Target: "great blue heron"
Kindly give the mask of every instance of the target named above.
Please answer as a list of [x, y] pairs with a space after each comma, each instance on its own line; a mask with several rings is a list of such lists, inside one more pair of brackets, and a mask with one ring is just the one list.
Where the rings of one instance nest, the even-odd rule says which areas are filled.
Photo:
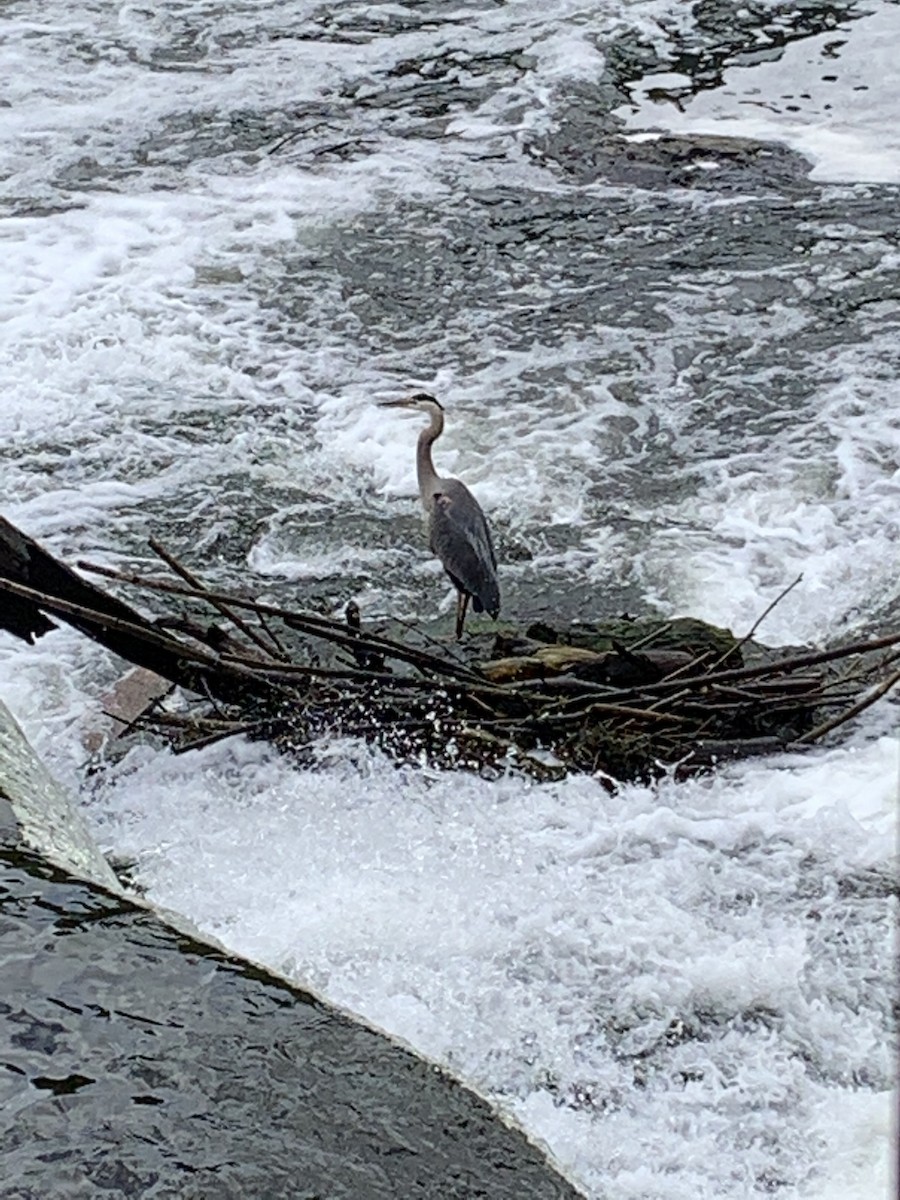
[[417, 446], [417, 473], [420, 498], [428, 516], [430, 547], [439, 559], [457, 590], [456, 639], [460, 640], [470, 597], [475, 612], [487, 611], [495, 620], [500, 612], [500, 595], [497, 577], [496, 559], [490, 530], [482, 509], [467, 487], [460, 480], [440, 477], [433, 466], [431, 447], [444, 430], [444, 410], [438, 401], [428, 393], [418, 392], [403, 399], [383, 402], [381, 407], [405, 407], [429, 414], [430, 423], [419, 435]]

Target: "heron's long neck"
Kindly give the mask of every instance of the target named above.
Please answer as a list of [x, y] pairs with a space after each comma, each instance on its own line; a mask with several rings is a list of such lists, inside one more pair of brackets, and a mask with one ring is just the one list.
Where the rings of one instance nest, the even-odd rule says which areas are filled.
[[433, 464], [431, 449], [433, 444], [443, 431], [444, 425], [443, 413], [437, 409], [431, 415], [431, 422], [419, 435], [417, 446], [417, 473], [420, 496], [424, 507], [430, 508], [432, 497], [439, 488], [440, 481]]

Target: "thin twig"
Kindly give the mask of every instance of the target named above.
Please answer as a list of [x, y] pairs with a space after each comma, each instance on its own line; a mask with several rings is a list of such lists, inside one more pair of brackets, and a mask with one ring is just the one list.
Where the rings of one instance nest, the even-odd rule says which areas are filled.
[[656, 711], [663, 705], [667, 704], [671, 706], [675, 705], [685, 697], [690, 694], [691, 688], [683, 688], [682, 690], [670, 695], [665, 695], [652, 702], [647, 704], [647, 711]]
[[[182, 729], [207, 728], [211, 730], [220, 729], [231, 729], [240, 726], [244, 723], [237, 718], [233, 719], [214, 718], [189, 712], [179, 713], [157, 712], [147, 717], [147, 723], [156, 726]], [[143, 713], [141, 719], [148, 715]]]
[[665, 632], [671, 629], [671, 621], [665, 621], [665, 622], [632, 644], [627, 647], [628, 652], [632, 653], [644, 648], [649, 645]]
[[280, 657], [286, 661], [290, 661], [290, 656], [284, 648], [280, 640], [275, 633], [270, 627], [263, 613], [257, 611], [257, 616], [262, 627], [273, 644], [276, 648]]
[[375, 684], [405, 684], [431, 689], [435, 687], [435, 680], [368, 671], [353, 667], [335, 668], [288, 662], [269, 665], [247, 657], [229, 653], [221, 656], [223, 662], [239, 664], [264, 679], [294, 680], [300, 677], [354, 681], [368, 685]]
[[756, 620], [750, 630], [738, 641], [711, 664], [710, 671], [714, 670], [742, 648], [747, 642], [751, 640], [762, 623], [780, 602], [803, 580], [802, 572], [775, 597]]
[[684, 675], [686, 672], [691, 670], [704, 664], [705, 660], [709, 658], [712, 652], [710, 651], [705, 651], [695, 659], [672, 671], [664, 677], [664, 681], [669, 681]]
[[825, 695], [819, 692], [793, 694], [782, 699], [775, 698], [766, 701], [765, 710], [767, 714], [778, 712], [787, 713], [808, 713], [812, 710], [846, 703], [858, 697], [858, 692], [849, 692], [832, 695]]
[[175, 746], [172, 751], [175, 755], [180, 755], [190, 751], [202, 749], [234, 736], [246, 733], [254, 727], [255, 723], [240, 725], [232, 729], [224, 729], [210, 733], [186, 743]]
[[606, 716], [615, 716], [639, 720], [664, 721], [676, 723], [682, 723], [682, 717], [669, 713], [657, 712], [650, 709], [639, 709], [627, 706], [602, 703], [591, 703], [587, 708], [573, 714], [564, 713], [556, 718], [557, 722], [565, 723], [575, 720], [580, 720], [595, 714]]
[[797, 744], [806, 744], [817, 740], [858, 715], [882, 697], [900, 682], [900, 670], [897, 670], [849, 708], [842, 713], [823, 723], [811, 731], [796, 739]]
[[[391, 620], [402, 627], [420, 637], [435, 649], [439, 651], [443, 654], [449, 652], [451, 648], [440, 643], [439, 641], [426, 631], [416, 627], [414, 623], [399, 617], [392, 615]], [[452, 661], [465, 669], [468, 669], [466, 663], [456, 654], [450, 655]]]
[[[158, 708], [169, 696], [175, 685], [171, 685], [166, 693], [155, 697], [129, 721], [123, 722], [122, 716], [105, 709], [101, 709], [101, 714], [113, 722], [114, 728], [110, 732], [111, 736], [110, 740], [121, 741], [137, 730], [147, 721], [156, 718], [152, 715], [157, 712]], [[119, 730], [115, 732], [115, 726], [122, 726]]]
[[[273, 657], [272, 646], [237, 613], [227, 603], [209, 596], [209, 591], [200, 579], [181, 563], [156, 538], [152, 537], [148, 539], [150, 548], [169, 566], [172, 571], [186, 582], [189, 586], [207, 594], [209, 603], [228, 619], [271, 659]], [[286, 657], [276, 641], [275, 646], [275, 657]]]

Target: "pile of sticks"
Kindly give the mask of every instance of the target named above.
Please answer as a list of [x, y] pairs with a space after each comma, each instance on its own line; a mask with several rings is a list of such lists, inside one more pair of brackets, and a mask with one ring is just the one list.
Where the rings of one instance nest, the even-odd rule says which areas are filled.
[[[80, 561], [81, 576], [0, 518], [0, 624], [30, 640], [62, 619], [124, 658], [174, 684], [189, 701], [175, 708], [158, 695], [132, 723], [162, 733], [179, 752], [239, 734], [266, 739], [292, 753], [307, 755], [323, 735], [359, 737], [378, 746], [396, 760], [491, 773], [515, 768], [541, 780], [587, 771], [618, 779], [689, 775], [723, 760], [808, 746], [837, 731], [900, 683], [900, 633], [809, 653], [769, 656], [751, 666], [742, 665], [743, 639], [720, 655], [682, 653], [672, 668], [672, 656], [653, 655], [653, 635], [603, 654], [574, 654], [567, 666], [566, 647], [554, 647], [553, 668], [521, 677], [496, 671], [497, 663], [465, 661], [450, 645], [418, 644], [362, 628], [355, 606], [349, 605], [344, 620], [288, 609], [236, 593], [213, 591], [156, 541], [149, 544], [169, 574], [144, 575]], [[147, 617], [83, 575], [108, 579], [153, 599], [164, 610]], [[604, 681], [610, 657], [627, 667], [627, 683]], [[532, 637], [524, 652], [529, 663], [549, 661]]]

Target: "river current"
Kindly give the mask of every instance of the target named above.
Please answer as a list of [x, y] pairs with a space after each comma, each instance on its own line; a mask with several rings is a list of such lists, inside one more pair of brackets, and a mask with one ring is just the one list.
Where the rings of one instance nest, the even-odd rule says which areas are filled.
[[[593, 0], [370, 3], [73, 3], [62, 9], [13, 0], [0, 14], [0, 512], [60, 554], [141, 567], [154, 533], [210, 580], [332, 612], [354, 597], [365, 617], [452, 618], [453, 593], [425, 548], [413, 479], [416, 423], [373, 404], [410, 386], [432, 389], [448, 408], [437, 468], [466, 478], [495, 524], [507, 615], [691, 614], [743, 632], [794, 577], [804, 576], [758, 631], [768, 643], [812, 645], [896, 627], [900, 522], [900, 251], [897, 234], [900, 9], [891, 4]], [[549, 785], [397, 768], [358, 744], [321, 743], [314, 767], [298, 768], [262, 746], [233, 742], [178, 757], [148, 745], [87, 780], [83, 739], [119, 666], [64, 628], [29, 649], [0, 633], [0, 693], [58, 776], [79, 791], [96, 835], [150, 894], [243, 954], [288, 973], [448, 1066], [526, 1128], [589, 1196], [622, 1200], [779, 1196], [810, 1200], [868, 1200], [887, 1191], [894, 1043], [890, 930], [896, 911], [897, 710], [883, 702], [837, 747], [730, 767], [707, 779], [606, 791], [590, 777]]]

